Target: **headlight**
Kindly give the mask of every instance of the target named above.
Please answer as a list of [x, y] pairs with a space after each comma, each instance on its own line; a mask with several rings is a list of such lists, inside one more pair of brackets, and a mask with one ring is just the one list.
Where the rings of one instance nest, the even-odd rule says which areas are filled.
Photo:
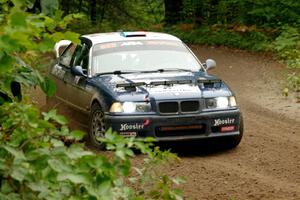
[[232, 107], [236, 107], [237, 105], [236, 100], [234, 96], [230, 96], [232, 97], [229, 97], [229, 105]]
[[206, 109], [224, 109], [228, 108], [235, 107], [237, 106], [236, 101], [234, 96], [229, 96], [231, 97], [222, 97], [210, 98], [205, 100], [206, 104]]
[[118, 102], [114, 102], [116, 103], [113, 103], [110, 109], [110, 112], [115, 113], [126, 113], [143, 112], [149, 112], [151, 111], [151, 107], [150, 103], [146, 102], [122, 102], [124, 103]]

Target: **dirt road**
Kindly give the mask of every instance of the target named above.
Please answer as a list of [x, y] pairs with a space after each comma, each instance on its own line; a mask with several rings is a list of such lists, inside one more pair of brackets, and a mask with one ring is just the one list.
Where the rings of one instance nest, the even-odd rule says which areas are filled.
[[[227, 82], [236, 93], [245, 120], [245, 130], [244, 137], [239, 147], [229, 151], [219, 150], [214, 146], [204, 142], [193, 145], [178, 144], [173, 150], [179, 154], [181, 163], [172, 167], [168, 172], [178, 176], [184, 176], [187, 181], [182, 187], [187, 199], [216, 199], [220, 200], [271, 199], [282, 199], [286, 200], [293, 199], [300, 199], [300, 103], [296, 103], [294, 97], [285, 98], [280, 94], [284, 85], [282, 81], [285, 73], [285, 67], [267, 55], [250, 53], [243, 51], [224, 48], [193, 46], [192, 48], [197, 56], [203, 61], [207, 58], [214, 58], [217, 62], [217, 68], [211, 71]], [[71, 125], [76, 128], [81, 127], [71, 119]], [[61, 112], [68, 115], [68, 110]]]
[[217, 68], [212, 73], [217, 75], [226, 81], [236, 93], [240, 105], [245, 119], [245, 132], [244, 137], [239, 147], [230, 151], [220, 151], [212, 149], [213, 147], [209, 149], [202, 148], [198, 145], [187, 150], [183, 154], [178, 146], [176, 150], [179, 154], [181, 158], [181, 164], [172, 169], [172, 174], [185, 176], [187, 181], [183, 186], [186, 196], [191, 199], [224, 199], [229, 200], [234, 199], [238, 200], [251, 199], [282, 199], [286, 200], [291, 199], [300, 199], [300, 104], [295, 102], [295, 97], [284, 98], [281, 94], [283, 85], [282, 80], [285, 68], [269, 56], [249, 53], [243, 51], [224, 48], [217, 48], [193, 46], [193, 49], [196, 55], [203, 60], [207, 58], [214, 58], [217, 62]]

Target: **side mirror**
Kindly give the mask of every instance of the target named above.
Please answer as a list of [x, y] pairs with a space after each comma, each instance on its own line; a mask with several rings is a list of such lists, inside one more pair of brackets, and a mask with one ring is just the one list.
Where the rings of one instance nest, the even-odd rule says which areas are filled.
[[81, 66], [74, 66], [76, 67], [72, 67], [71, 70], [72, 74], [76, 76], [80, 76], [87, 77], [86, 73], [85, 75]]
[[56, 57], [56, 58], [60, 57], [60, 56], [63, 52], [69, 45], [70, 43], [71, 45], [71, 41], [69, 40], [61, 40], [55, 44], [54, 49]]
[[206, 70], [208, 70], [212, 69], [216, 67], [216, 63], [215, 60], [211, 59], [207, 59], [204, 64], [203, 64]]

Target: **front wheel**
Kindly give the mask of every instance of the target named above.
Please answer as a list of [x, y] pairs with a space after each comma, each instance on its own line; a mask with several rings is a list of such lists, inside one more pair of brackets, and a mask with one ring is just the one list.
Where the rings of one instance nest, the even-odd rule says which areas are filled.
[[99, 104], [97, 103], [96, 103], [92, 105], [89, 123], [89, 130], [88, 134], [89, 138], [89, 141], [93, 147], [100, 149], [104, 149], [105, 147], [105, 145], [98, 140], [99, 138], [104, 137], [106, 130], [106, 128], [104, 114]]

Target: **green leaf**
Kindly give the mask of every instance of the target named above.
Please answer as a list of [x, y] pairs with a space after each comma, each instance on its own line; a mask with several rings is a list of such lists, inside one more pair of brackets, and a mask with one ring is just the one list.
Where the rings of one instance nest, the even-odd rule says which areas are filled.
[[79, 184], [88, 184], [90, 183], [90, 179], [89, 179], [88, 175], [79, 174], [69, 173], [61, 173], [57, 176], [57, 180], [59, 181], [63, 181], [68, 180], [72, 182], [72, 183]]
[[66, 162], [59, 159], [50, 159], [48, 162], [49, 166], [55, 171], [60, 173], [65, 172], [72, 172], [72, 166], [71, 168], [70, 164], [66, 163]]
[[118, 150], [115, 152], [116, 156], [117, 156], [123, 160], [125, 160], [126, 159], [126, 155], [124, 151], [122, 150]]
[[73, 144], [68, 148], [66, 153], [69, 158], [72, 159], [77, 159], [82, 157], [85, 156], [93, 155], [94, 154], [90, 151], [85, 151], [82, 146], [83, 145]]
[[14, 59], [9, 55], [4, 52], [1, 52], [0, 50], [0, 74], [11, 70], [13, 65]]
[[12, 26], [19, 27], [26, 27], [27, 24], [25, 18], [26, 20], [26, 14], [20, 10], [16, 8], [13, 8], [10, 15], [10, 23]]
[[21, 152], [19, 149], [11, 147], [7, 145], [2, 145], [2, 149], [3, 148], [11, 154], [17, 159], [26, 160], [26, 158], [22, 150]]
[[0, 193], [0, 199], [3, 200], [20, 200], [21, 199], [20, 194], [15, 193], [11, 193], [7, 194]]
[[60, 140], [52, 138], [50, 141], [53, 146], [55, 147], [59, 147], [64, 146], [64, 143]]
[[45, 94], [49, 97], [55, 96], [54, 95], [56, 91], [56, 86], [54, 81], [50, 79], [46, 78], [45, 78], [43, 82], [40, 83], [41, 88]]
[[71, 137], [75, 139], [76, 140], [82, 140], [84, 138], [85, 134], [84, 132], [78, 130], [74, 130], [76, 131], [73, 131], [70, 133]]
[[28, 187], [34, 191], [43, 193], [47, 193], [45, 194], [49, 193], [49, 191], [47, 185], [40, 182], [29, 182], [28, 185]]
[[44, 112], [43, 114], [44, 118], [46, 121], [53, 120], [58, 123], [62, 125], [65, 125], [67, 123], [67, 119], [66, 121], [65, 117], [62, 116], [57, 114], [57, 112], [54, 108], [52, 111], [51, 109], [48, 113]]
[[12, 167], [12, 171], [11, 176], [15, 179], [21, 182], [22, 181], [23, 181], [28, 172], [28, 169], [23, 165], [15, 165]]
[[175, 177], [177, 178], [173, 178], [172, 181], [174, 184], [179, 185], [186, 182], [186, 180], [184, 178], [180, 177]]

